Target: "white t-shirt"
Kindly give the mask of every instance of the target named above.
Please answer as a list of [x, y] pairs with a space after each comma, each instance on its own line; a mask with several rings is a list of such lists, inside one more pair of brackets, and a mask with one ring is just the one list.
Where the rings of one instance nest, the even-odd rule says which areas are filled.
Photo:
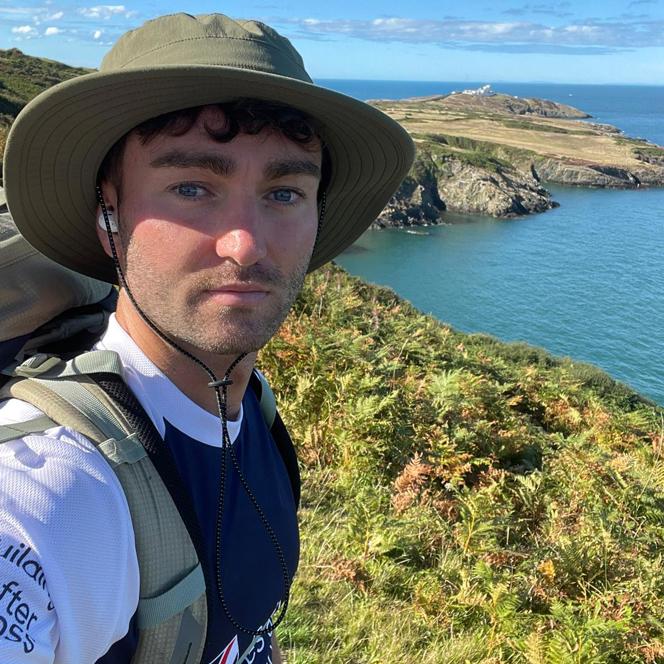
[[[65, 427], [56, 427], [0, 445], [0, 663], [5, 664], [92, 664], [125, 634], [138, 603], [139, 575], [132, 525], [127, 503], [119, 481], [103, 457], [85, 437]], [[118, 352], [124, 367], [124, 378], [160, 432], [164, 431], [164, 415], [181, 430], [202, 443], [220, 447], [219, 419], [191, 401], [153, 365], [112, 316], [107, 331], [97, 347]], [[39, 417], [40, 412], [26, 402], [11, 400], [0, 403], [0, 426]], [[231, 440], [237, 438], [243, 414], [228, 426]]]

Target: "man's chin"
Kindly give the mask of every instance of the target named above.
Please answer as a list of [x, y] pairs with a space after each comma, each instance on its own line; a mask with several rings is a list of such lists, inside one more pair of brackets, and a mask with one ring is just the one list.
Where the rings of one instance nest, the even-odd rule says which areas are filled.
[[180, 336], [180, 341], [186, 345], [191, 352], [200, 351], [206, 353], [218, 355], [238, 355], [242, 353], [253, 353], [259, 351], [268, 342], [278, 329], [279, 325], [275, 327], [256, 329], [245, 326], [225, 326], [214, 334], [210, 334], [210, 327], [207, 334], [196, 334], [195, 330], [188, 331]]

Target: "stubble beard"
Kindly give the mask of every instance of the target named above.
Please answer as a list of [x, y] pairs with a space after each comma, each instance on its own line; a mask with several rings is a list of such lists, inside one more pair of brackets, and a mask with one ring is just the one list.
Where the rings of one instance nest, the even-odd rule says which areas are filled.
[[[212, 271], [187, 277], [185, 283], [176, 283], [172, 278], [155, 269], [152, 261], [146, 260], [135, 243], [128, 237], [125, 276], [136, 301], [144, 313], [169, 339], [206, 353], [221, 355], [234, 355], [258, 351], [274, 336], [285, 319], [303, 285], [309, 262], [308, 256], [287, 276], [275, 268], [257, 265], [244, 268], [230, 263], [225, 263]], [[225, 283], [258, 283], [270, 290], [265, 306], [257, 305], [250, 307], [221, 306], [211, 312], [211, 302], [205, 302], [207, 292]]]

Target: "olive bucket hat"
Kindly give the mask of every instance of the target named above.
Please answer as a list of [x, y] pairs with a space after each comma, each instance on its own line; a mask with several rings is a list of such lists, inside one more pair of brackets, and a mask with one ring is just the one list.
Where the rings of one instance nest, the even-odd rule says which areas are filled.
[[266, 25], [255, 21], [233, 20], [221, 14], [198, 16], [176, 14], [154, 19], [121, 37], [104, 59], [99, 71], [71, 79], [42, 92], [23, 109], [10, 130], [4, 160], [4, 182], [9, 208], [20, 231], [35, 248], [52, 259], [76, 271], [108, 282], [116, 279], [113, 264], [100, 247], [95, 228], [96, 206], [95, 189], [97, 173], [106, 153], [126, 133], [148, 119], [176, 110], [248, 97], [285, 103], [310, 115], [321, 125], [320, 134], [329, 152], [333, 172], [326, 193], [326, 212], [309, 268], [313, 270], [336, 256], [356, 240], [378, 215], [407, 173], [414, 157], [414, 146], [405, 129], [380, 111], [360, 101], [314, 84], [305, 70], [302, 59], [288, 40]]

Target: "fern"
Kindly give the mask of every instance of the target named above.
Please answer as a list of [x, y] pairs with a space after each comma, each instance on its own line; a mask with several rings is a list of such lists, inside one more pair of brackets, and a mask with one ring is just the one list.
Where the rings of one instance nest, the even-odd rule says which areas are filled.
[[313, 274], [277, 339], [262, 351], [260, 364], [268, 374], [303, 460], [302, 559], [288, 618], [279, 637], [290, 661], [309, 664], [394, 661], [505, 664], [570, 662], [624, 664], [656, 658], [664, 605], [664, 506], [661, 482], [660, 412], [594, 371], [577, 369], [569, 361], [550, 357], [538, 349], [513, 348], [481, 335], [464, 335], [423, 316], [388, 290], [373, 288], [332, 267]]

